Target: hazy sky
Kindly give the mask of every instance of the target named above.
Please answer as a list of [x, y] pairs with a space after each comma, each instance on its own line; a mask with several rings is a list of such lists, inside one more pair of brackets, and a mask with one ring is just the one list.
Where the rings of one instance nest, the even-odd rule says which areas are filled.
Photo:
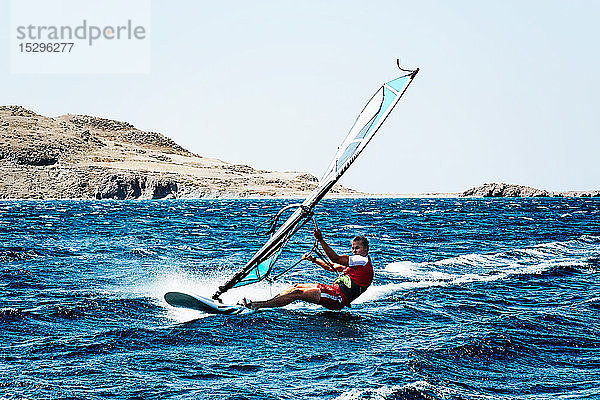
[[[306, 171], [320, 177], [363, 105], [383, 82], [397, 76], [396, 57], [407, 67], [421, 67], [421, 72], [375, 138], [341, 181], [354, 189], [378, 193], [456, 192], [487, 182], [509, 182], [553, 190], [600, 189], [600, 134], [600, 1], [339, 1], [151, 1], [151, 66], [149, 74], [10, 74], [8, 50], [0, 54], [0, 104], [19, 104], [45, 115], [55, 116], [73, 112], [132, 122], [139, 129], [162, 132], [195, 153], [262, 169]], [[9, 0], [0, 0], [0, 22], [6, 27], [0, 37], [0, 48], [9, 47]]]

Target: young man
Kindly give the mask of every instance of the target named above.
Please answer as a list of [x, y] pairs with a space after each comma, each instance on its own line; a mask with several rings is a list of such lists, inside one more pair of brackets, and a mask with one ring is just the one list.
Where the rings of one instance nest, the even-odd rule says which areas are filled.
[[368, 240], [360, 236], [355, 237], [352, 242], [352, 255], [338, 255], [325, 241], [320, 230], [315, 229], [313, 233], [327, 256], [333, 264], [327, 262], [310, 255], [304, 255], [303, 258], [316, 264], [327, 270], [342, 273], [331, 285], [314, 283], [296, 284], [269, 300], [263, 301], [245, 302], [245, 306], [254, 309], [277, 307], [282, 307], [299, 300], [321, 305], [326, 308], [333, 310], [341, 310], [363, 293], [372, 282], [374, 273], [371, 260], [368, 254], [369, 248]]

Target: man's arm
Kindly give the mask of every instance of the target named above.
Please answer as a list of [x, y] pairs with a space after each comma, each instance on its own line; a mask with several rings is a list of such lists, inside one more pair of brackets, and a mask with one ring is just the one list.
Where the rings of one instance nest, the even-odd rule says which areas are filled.
[[317, 240], [323, 249], [328, 258], [334, 263], [343, 266], [347, 267], [349, 264], [349, 256], [345, 255], [338, 255], [325, 241], [320, 230], [315, 228], [314, 233], [313, 231], [314, 236]]
[[342, 272], [346, 268], [342, 265], [336, 263], [332, 264], [328, 263], [323, 260], [319, 259], [314, 256], [310, 255], [303, 255], [302, 259], [305, 259], [314, 263], [318, 265], [324, 269], [333, 272]]

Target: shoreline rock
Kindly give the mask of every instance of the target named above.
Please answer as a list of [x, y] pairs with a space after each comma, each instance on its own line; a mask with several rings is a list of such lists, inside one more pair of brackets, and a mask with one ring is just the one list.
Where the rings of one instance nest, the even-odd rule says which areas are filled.
[[573, 191], [557, 192], [544, 190], [521, 185], [502, 183], [486, 183], [486, 184], [466, 190], [459, 195], [461, 197], [600, 197], [600, 190], [590, 191]]
[[[194, 154], [160, 133], [141, 131], [129, 123], [91, 116], [68, 114], [52, 118], [40, 115], [21, 106], [0, 106], [0, 173], [4, 177], [0, 181], [0, 199], [152, 199], [187, 198], [306, 197], [318, 183], [318, 179], [308, 173], [264, 171], [242, 164], [234, 164]], [[358, 196], [363, 194], [336, 184], [332, 191], [333, 195]]]
[[141, 176], [124, 176], [116, 174], [111, 174], [104, 177], [97, 187], [95, 193], [95, 198], [99, 200], [104, 199], [116, 199], [120, 200], [133, 199], [156, 199], [177, 198], [177, 182], [168, 178], [163, 177]]

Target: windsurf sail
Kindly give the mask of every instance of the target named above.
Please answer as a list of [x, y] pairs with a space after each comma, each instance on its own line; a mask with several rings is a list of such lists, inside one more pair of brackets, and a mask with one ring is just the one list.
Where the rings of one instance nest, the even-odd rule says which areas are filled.
[[412, 70], [401, 69], [398, 62], [398, 66], [404, 74], [385, 83], [377, 90], [360, 113], [352, 127], [337, 151], [328, 168], [316, 188], [302, 204], [297, 205], [295, 210], [285, 222], [273, 233], [269, 239], [254, 255], [239, 272], [233, 276], [212, 296], [217, 300], [224, 293], [230, 289], [258, 282], [268, 277], [278, 257], [292, 236], [313, 217], [313, 209], [317, 204], [333, 187], [343, 174], [360, 154], [373, 137], [400, 99], [420, 69]]

